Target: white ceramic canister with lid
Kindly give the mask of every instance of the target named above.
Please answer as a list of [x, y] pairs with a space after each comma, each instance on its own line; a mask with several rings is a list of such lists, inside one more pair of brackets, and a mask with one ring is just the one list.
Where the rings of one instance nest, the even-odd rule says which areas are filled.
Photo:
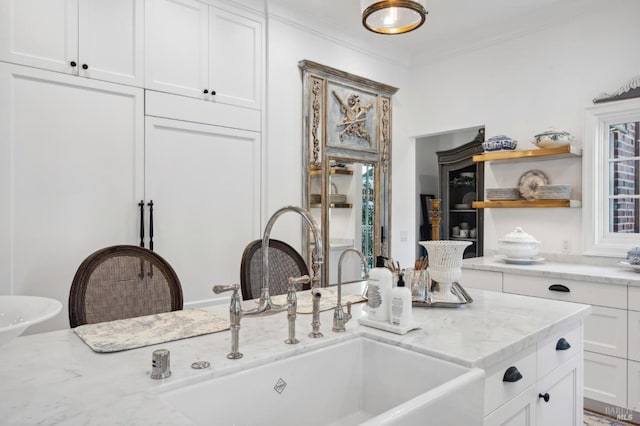
[[389, 321], [389, 296], [392, 286], [392, 274], [389, 269], [382, 267], [375, 267], [369, 271], [368, 287], [367, 294], [367, 308], [369, 319], [376, 321]]

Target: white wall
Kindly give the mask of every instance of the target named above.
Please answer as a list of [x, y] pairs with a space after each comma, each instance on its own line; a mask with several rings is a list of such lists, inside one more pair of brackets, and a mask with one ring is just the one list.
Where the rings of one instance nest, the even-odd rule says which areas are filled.
[[[528, 141], [537, 133], [549, 126], [561, 127], [576, 135], [576, 145], [582, 145], [584, 109], [598, 93], [614, 91], [640, 72], [640, 57], [638, 46], [640, 39], [640, 2], [633, 0], [622, 0], [603, 3], [598, 13], [579, 16], [560, 25], [544, 28], [535, 33], [522, 35], [482, 49], [467, 52], [411, 68], [411, 102], [407, 109], [411, 135], [431, 135], [484, 123], [487, 137], [499, 134], [505, 134], [519, 140], [519, 149], [535, 149]], [[512, 230], [514, 226], [520, 226], [543, 242], [543, 253], [561, 253], [562, 240], [569, 240], [571, 254], [581, 254], [581, 209], [486, 209], [485, 214], [485, 250], [497, 248], [497, 239]], [[573, 198], [581, 198], [581, 160], [553, 160], [544, 162], [486, 165], [485, 187], [515, 185], [520, 175], [528, 170], [537, 168], [546, 173], [552, 183], [569, 183], [573, 185]], [[400, 198], [415, 194], [412, 178], [406, 186], [396, 185], [402, 191]], [[410, 140], [406, 149], [412, 152], [415, 142]], [[396, 145], [397, 151], [405, 149]]]
[[[407, 249], [407, 243], [399, 244], [400, 231], [413, 229], [413, 194], [408, 198], [397, 186], [415, 178], [413, 168], [404, 166], [413, 162], [414, 154], [403, 149], [408, 139], [407, 104], [410, 91], [408, 85], [408, 69], [362, 51], [323, 34], [272, 15], [268, 21], [267, 119], [265, 145], [264, 201], [266, 218], [283, 205], [302, 205], [302, 105], [303, 87], [298, 62], [304, 59], [313, 61], [399, 88], [393, 99], [393, 136], [392, 157], [393, 164], [392, 227], [392, 256], [404, 255]], [[300, 220], [292, 214], [287, 214], [275, 225], [272, 235], [295, 246], [300, 248], [301, 232]]]

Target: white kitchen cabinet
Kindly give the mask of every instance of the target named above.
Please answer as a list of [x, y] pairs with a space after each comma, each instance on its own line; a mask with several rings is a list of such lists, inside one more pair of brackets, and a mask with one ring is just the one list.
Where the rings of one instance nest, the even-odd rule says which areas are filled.
[[585, 333], [584, 340], [585, 350], [593, 352], [625, 358], [627, 357], [627, 310], [609, 308], [598, 306], [592, 306], [592, 312], [585, 321]]
[[145, 39], [146, 71], [145, 88], [255, 109], [261, 109], [261, 99], [263, 72], [263, 19], [233, 10], [227, 4], [223, 7], [212, 6], [193, 0], [145, 0]]
[[502, 292], [503, 288], [502, 279], [502, 272], [487, 271], [481, 270], [464, 269], [459, 283], [466, 288], [474, 288], [478, 289]]
[[636, 311], [628, 311], [628, 359], [635, 361], [640, 361], [640, 312]]
[[260, 133], [147, 116], [145, 139], [145, 200], [154, 202], [154, 250], [173, 266], [181, 281], [186, 304], [213, 300], [212, 285], [238, 283], [241, 258], [246, 245], [260, 236]]
[[627, 361], [628, 360], [586, 351], [584, 353], [584, 396], [591, 399], [620, 407], [626, 407], [627, 403]]
[[144, 106], [142, 89], [79, 78], [54, 72], [0, 62], [0, 234], [0, 294], [35, 294], [54, 298], [64, 303], [63, 312], [50, 321], [30, 328], [29, 333], [68, 327], [66, 302], [73, 277], [79, 264], [95, 250], [114, 244], [135, 244], [139, 223], [136, 204], [143, 194], [143, 160]]
[[483, 425], [486, 426], [532, 426], [536, 425], [536, 408], [537, 400], [536, 385], [531, 385], [517, 396], [489, 415], [485, 417]]
[[583, 402], [582, 397], [582, 357], [576, 355], [537, 383], [537, 424], [547, 426], [582, 425]]
[[143, 0], [0, 0], [0, 59], [9, 62], [97, 79], [142, 87], [143, 81]]
[[[485, 389], [485, 413], [484, 426], [528, 426], [532, 425], [549, 426], [581, 426], [583, 405], [582, 350], [583, 344], [582, 339], [583, 327], [577, 326], [554, 335], [495, 366], [490, 367], [486, 370]], [[508, 377], [512, 374], [514, 367], [520, 374], [509, 381]]]
[[628, 408], [637, 412], [640, 412], [640, 362], [632, 361], [628, 361], [628, 403], [627, 408]]

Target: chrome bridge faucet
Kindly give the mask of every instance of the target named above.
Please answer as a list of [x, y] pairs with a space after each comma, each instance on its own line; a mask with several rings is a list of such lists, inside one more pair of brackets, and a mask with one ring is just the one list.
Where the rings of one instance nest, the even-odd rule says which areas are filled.
[[[266, 224], [263, 236], [261, 249], [262, 257], [262, 285], [260, 298], [257, 306], [255, 310], [261, 312], [272, 310], [278, 312], [286, 309], [288, 307], [275, 305], [271, 300], [269, 292], [269, 243], [271, 231], [277, 219], [286, 212], [291, 212], [298, 213], [305, 221], [309, 227], [314, 237], [315, 247], [312, 256], [312, 263], [313, 277], [311, 278], [312, 288], [318, 287], [318, 270], [323, 262], [322, 247], [322, 240], [320, 234], [320, 229], [316, 221], [309, 211], [299, 207], [293, 206], [285, 206], [274, 213]], [[327, 279], [323, 276], [321, 286], [327, 286]]]

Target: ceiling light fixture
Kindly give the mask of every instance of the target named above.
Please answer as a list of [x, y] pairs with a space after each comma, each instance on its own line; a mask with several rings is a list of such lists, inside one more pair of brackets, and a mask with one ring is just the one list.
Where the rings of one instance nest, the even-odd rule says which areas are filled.
[[425, 20], [427, 12], [424, 4], [426, 0], [361, 0], [362, 18], [362, 23], [364, 27], [373, 32], [383, 34], [400, 34], [409, 32], [421, 26]]

